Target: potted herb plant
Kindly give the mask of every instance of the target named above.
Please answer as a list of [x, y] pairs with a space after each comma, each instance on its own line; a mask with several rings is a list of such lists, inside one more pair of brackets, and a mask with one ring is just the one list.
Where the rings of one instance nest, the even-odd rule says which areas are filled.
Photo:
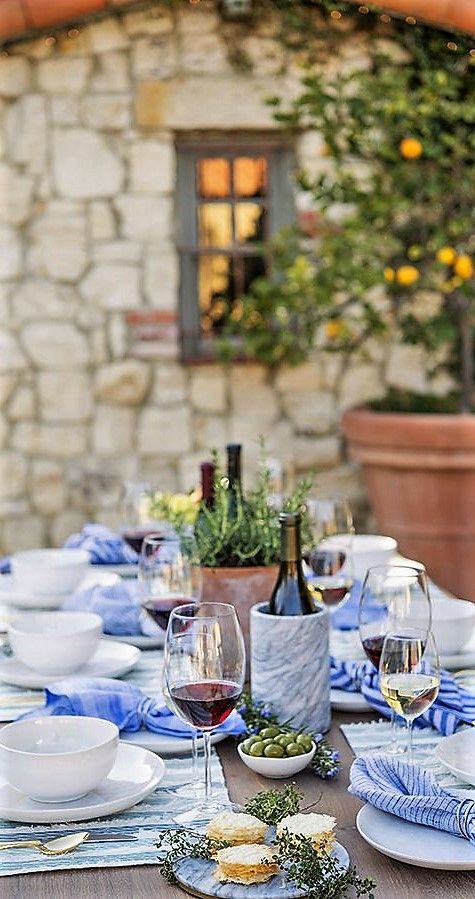
[[[284, 127], [314, 129], [322, 138], [321, 157], [313, 173], [299, 172], [300, 187], [313, 199], [313, 210], [305, 216], [305, 235], [295, 230], [277, 238], [274, 254], [276, 278], [258, 279], [240, 305], [237, 325], [249, 354], [269, 364], [298, 363], [314, 350], [364, 354], [381, 345], [397, 359], [398, 348], [411, 344], [425, 361], [426, 371], [416, 392], [393, 390], [376, 404], [346, 412], [342, 424], [352, 457], [362, 464], [378, 528], [398, 539], [401, 552], [424, 561], [435, 580], [457, 594], [475, 600], [475, 521], [475, 419], [472, 414], [473, 390], [475, 259], [475, 53], [468, 35], [451, 35], [432, 27], [381, 16], [375, 11], [322, 0], [322, 7], [335, 10], [318, 42], [310, 39], [311, 18], [306, 18], [307, 45], [312, 47], [300, 95], [287, 110], [274, 97], [275, 117]], [[329, 56], [342, 54], [357, 42], [362, 50], [359, 59], [347, 60], [336, 75], [324, 75]]]

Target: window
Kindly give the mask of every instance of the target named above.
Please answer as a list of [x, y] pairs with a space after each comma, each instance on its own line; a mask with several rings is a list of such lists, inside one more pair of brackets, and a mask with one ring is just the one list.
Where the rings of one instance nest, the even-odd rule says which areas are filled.
[[239, 297], [247, 291], [252, 281], [269, 270], [268, 247], [270, 236], [282, 226], [291, 222], [294, 216], [291, 180], [293, 157], [290, 147], [267, 136], [240, 137], [234, 136], [225, 142], [221, 139], [180, 140], [177, 146], [178, 160], [177, 212], [180, 265], [180, 315], [183, 356], [186, 361], [213, 358], [213, 342], [220, 334]]

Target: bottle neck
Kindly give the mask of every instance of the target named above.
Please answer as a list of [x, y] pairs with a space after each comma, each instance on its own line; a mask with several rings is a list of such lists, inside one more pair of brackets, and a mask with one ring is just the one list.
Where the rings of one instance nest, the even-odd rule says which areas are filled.
[[229, 485], [230, 489], [235, 489], [241, 485], [241, 452], [240, 447], [233, 447], [228, 449], [228, 466], [227, 470]]
[[293, 563], [299, 569], [301, 562], [301, 548], [300, 531], [297, 525], [282, 527], [281, 532], [281, 563], [288, 567], [288, 563]]
[[214, 502], [214, 491], [215, 467], [213, 463], [209, 462], [204, 462], [201, 466], [202, 499], [203, 504], [208, 507], [212, 507]]

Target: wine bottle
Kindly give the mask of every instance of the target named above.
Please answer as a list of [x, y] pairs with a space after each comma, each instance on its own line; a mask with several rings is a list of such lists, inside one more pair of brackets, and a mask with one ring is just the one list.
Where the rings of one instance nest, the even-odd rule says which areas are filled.
[[229, 502], [229, 513], [231, 517], [236, 517], [237, 514], [238, 502], [242, 500], [241, 465], [241, 452], [242, 448], [241, 444], [230, 443], [226, 445], [227, 459], [227, 470]]
[[283, 512], [278, 516], [281, 528], [281, 556], [280, 567], [276, 583], [269, 604], [269, 614], [284, 616], [295, 616], [315, 613], [317, 610], [307, 587], [301, 564], [301, 540], [300, 536], [301, 516], [299, 512]]
[[214, 492], [215, 470], [215, 463], [207, 461], [202, 463], [200, 467], [201, 471], [201, 476], [202, 496], [201, 503], [203, 507], [212, 508], [214, 504]]

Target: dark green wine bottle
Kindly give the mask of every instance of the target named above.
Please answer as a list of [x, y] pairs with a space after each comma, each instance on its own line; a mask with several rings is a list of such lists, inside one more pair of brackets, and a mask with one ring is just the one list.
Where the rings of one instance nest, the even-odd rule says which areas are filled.
[[227, 467], [229, 506], [229, 515], [235, 519], [237, 513], [238, 505], [242, 500], [241, 462], [241, 457], [242, 445], [231, 443], [226, 445], [227, 459]]
[[282, 512], [279, 517], [281, 528], [281, 544], [280, 567], [276, 583], [269, 604], [269, 614], [284, 616], [294, 616], [312, 614], [317, 611], [310, 593], [307, 587], [301, 564], [301, 540], [300, 536], [301, 516], [299, 512]]

